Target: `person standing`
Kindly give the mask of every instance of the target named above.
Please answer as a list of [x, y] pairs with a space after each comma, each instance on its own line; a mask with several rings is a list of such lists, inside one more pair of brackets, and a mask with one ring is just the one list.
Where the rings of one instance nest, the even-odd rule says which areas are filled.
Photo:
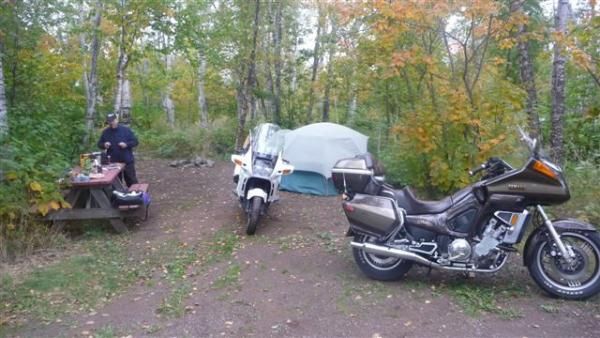
[[136, 175], [134, 155], [133, 154], [133, 148], [137, 146], [138, 142], [137, 138], [131, 129], [125, 126], [119, 124], [117, 115], [113, 113], [109, 113], [106, 118], [106, 122], [109, 126], [103, 130], [102, 134], [98, 142], [98, 148], [107, 150], [107, 156], [110, 156], [111, 162], [120, 162], [125, 163], [124, 176], [126, 185], [129, 187], [134, 184], [138, 183]]

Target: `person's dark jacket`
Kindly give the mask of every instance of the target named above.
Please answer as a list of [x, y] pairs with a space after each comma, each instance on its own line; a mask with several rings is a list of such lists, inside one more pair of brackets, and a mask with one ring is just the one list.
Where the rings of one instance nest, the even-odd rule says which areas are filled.
[[[111, 128], [110, 126], [103, 131], [99, 141], [98, 142], [98, 147], [105, 150], [104, 144], [109, 141], [111, 144], [107, 151], [107, 155], [111, 156], [111, 162], [123, 162], [127, 164], [134, 162], [133, 150], [138, 144], [138, 140], [132, 130], [127, 127], [118, 124], [117, 128]], [[123, 149], [118, 144], [121, 142], [127, 143], [127, 147]]]

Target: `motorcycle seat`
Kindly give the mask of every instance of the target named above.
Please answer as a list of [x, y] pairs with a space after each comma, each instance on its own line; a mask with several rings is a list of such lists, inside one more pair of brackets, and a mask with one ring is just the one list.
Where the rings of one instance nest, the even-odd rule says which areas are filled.
[[397, 202], [399, 207], [404, 208], [409, 215], [432, 214], [436, 214], [441, 213], [447, 210], [457, 202], [461, 200], [471, 192], [471, 187], [469, 187], [462, 189], [450, 196], [438, 201], [433, 201], [421, 200], [416, 197], [410, 187], [406, 187], [399, 190], [393, 190], [393, 197]]

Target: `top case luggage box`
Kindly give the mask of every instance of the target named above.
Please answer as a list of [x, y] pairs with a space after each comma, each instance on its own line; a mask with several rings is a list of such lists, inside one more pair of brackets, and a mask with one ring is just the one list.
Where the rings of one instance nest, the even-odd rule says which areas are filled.
[[381, 188], [382, 184], [377, 181], [374, 177], [383, 175], [383, 170], [377, 164], [371, 155], [367, 153], [351, 158], [342, 159], [337, 162], [332, 170], [332, 179], [337, 191], [341, 193], [345, 192], [366, 194], [371, 195], [377, 195]]

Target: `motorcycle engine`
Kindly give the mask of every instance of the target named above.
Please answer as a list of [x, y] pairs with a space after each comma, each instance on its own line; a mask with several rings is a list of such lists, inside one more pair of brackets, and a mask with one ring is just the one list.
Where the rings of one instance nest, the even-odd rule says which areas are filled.
[[460, 238], [461, 239], [456, 239], [451, 242], [448, 246], [448, 255], [449, 255], [448, 259], [451, 261], [463, 262], [467, 262], [471, 256], [471, 246], [467, 240]]
[[503, 225], [496, 226], [498, 222], [493, 217], [487, 225], [480, 242], [473, 246], [473, 261], [477, 267], [488, 267], [492, 265], [496, 259], [498, 251], [496, 246], [501, 243], [501, 238], [507, 230]]

